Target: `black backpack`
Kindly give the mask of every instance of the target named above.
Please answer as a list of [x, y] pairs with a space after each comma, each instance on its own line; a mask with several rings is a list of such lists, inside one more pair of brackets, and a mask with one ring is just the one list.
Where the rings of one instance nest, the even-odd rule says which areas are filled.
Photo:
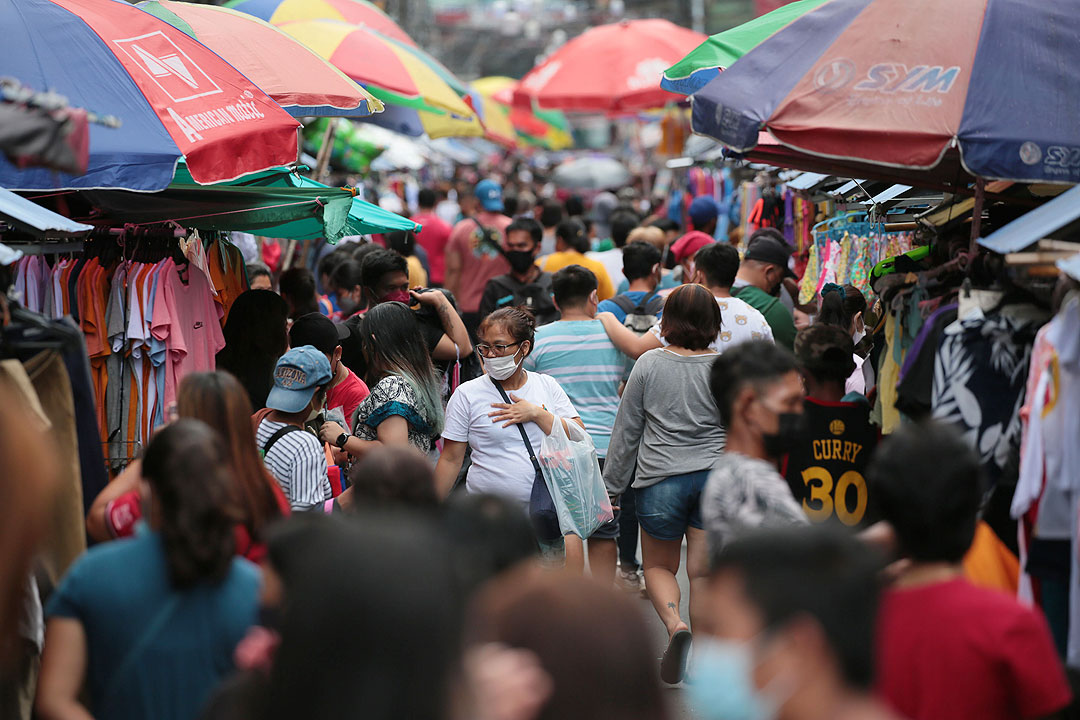
[[665, 298], [658, 295], [656, 290], [644, 296], [636, 305], [624, 293], [611, 299], [626, 315], [623, 325], [637, 334], [642, 335], [649, 331], [658, 321], [657, 315], [662, 311]]

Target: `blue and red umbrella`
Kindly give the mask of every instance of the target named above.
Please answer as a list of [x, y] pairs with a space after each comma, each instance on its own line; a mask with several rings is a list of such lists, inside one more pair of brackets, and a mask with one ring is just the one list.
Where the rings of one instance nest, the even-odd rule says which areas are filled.
[[171, 25], [122, 0], [0, 0], [0, 26], [5, 34], [0, 46], [0, 68], [28, 85], [53, 90], [67, 97], [73, 105], [89, 107], [121, 117], [122, 128], [91, 126], [88, 172], [75, 177], [41, 168], [18, 169], [0, 157], [0, 187], [18, 190], [116, 188], [144, 191], [162, 190], [171, 183], [179, 157], [185, 157], [193, 179], [207, 185], [297, 161], [299, 124], [248, 79], [206, 47]]
[[918, 171], [931, 180], [953, 179], [960, 168], [981, 178], [1023, 181], [1077, 182], [1080, 178], [1080, 126], [1074, 116], [1080, 104], [1080, 17], [1073, 0], [832, 0], [807, 13], [759, 44], [693, 96], [693, 129], [743, 153], [754, 149], [764, 129], [795, 154], [837, 162]]

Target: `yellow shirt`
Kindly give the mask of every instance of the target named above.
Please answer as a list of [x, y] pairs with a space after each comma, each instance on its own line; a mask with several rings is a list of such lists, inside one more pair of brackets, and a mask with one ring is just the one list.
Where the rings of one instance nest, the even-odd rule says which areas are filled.
[[600, 301], [612, 298], [615, 294], [613, 285], [603, 264], [574, 250], [568, 250], [553, 253], [546, 258], [542, 270], [552, 273], [570, 265], [579, 265], [588, 269], [595, 274], [598, 282], [597, 294]]

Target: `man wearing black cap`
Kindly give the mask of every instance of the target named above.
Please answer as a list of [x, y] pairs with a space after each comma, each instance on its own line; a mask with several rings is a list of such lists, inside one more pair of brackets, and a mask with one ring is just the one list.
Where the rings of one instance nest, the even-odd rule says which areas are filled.
[[359, 405], [369, 394], [369, 389], [359, 377], [341, 361], [342, 350], [341, 341], [349, 337], [350, 331], [346, 325], [334, 323], [317, 311], [300, 316], [295, 320], [289, 332], [290, 347], [312, 346], [325, 355], [330, 363], [332, 378], [328, 388], [325, 410], [340, 408], [351, 431], [353, 415]]
[[792, 250], [785, 240], [773, 229], [758, 230], [750, 239], [731, 294], [760, 311], [772, 329], [775, 342], [789, 349], [793, 348], [796, 332], [793, 317], [778, 296], [785, 278], [796, 278], [788, 264]]

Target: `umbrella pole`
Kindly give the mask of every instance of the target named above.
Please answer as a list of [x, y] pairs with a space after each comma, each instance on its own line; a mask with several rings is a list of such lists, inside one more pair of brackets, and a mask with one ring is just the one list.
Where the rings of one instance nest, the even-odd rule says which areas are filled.
[[317, 181], [322, 180], [328, 167], [332, 150], [332, 145], [337, 125], [336, 118], [330, 118], [323, 136], [321, 146], [318, 154], [314, 176]]
[[984, 194], [985, 180], [981, 177], [977, 177], [975, 185], [975, 194], [973, 212], [969, 252], [973, 257], [978, 249], [978, 240], [981, 230], [981, 224], [984, 201]]

